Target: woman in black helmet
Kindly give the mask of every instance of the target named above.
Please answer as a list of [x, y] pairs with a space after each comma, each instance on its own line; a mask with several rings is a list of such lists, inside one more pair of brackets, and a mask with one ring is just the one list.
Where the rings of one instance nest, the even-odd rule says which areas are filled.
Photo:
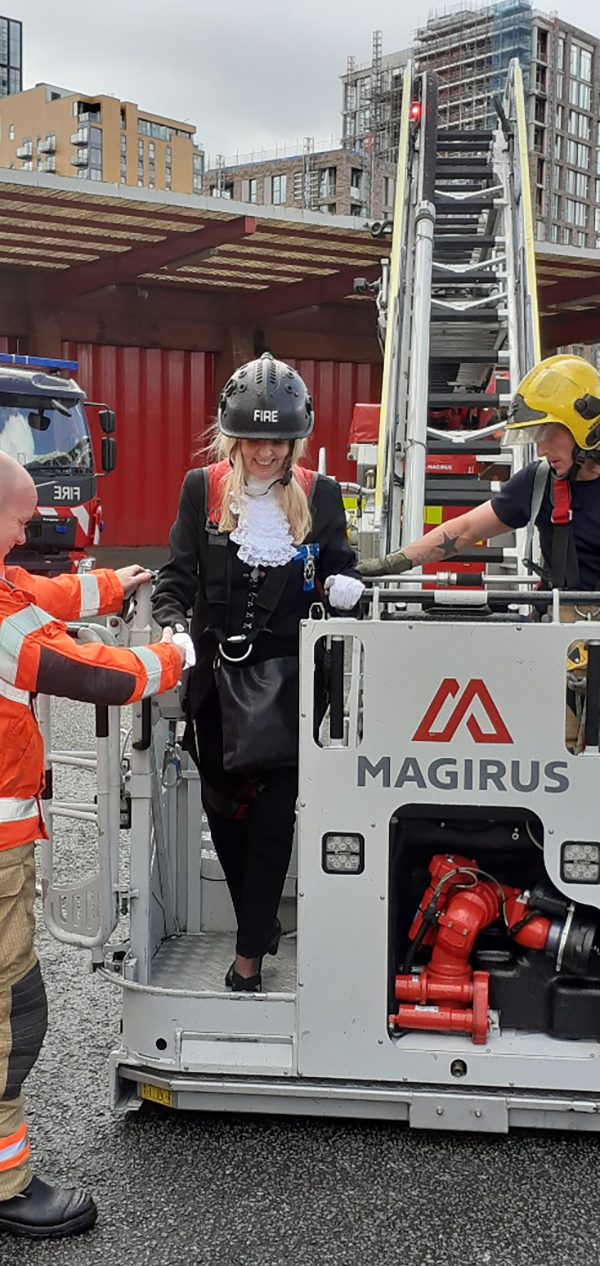
[[334, 608], [349, 611], [357, 605], [363, 587], [353, 570], [355, 559], [347, 540], [345, 515], [338, 483], [297, 466], [313, 426], [312, 402], [302, 378], [292, 369], [267, 353], [235, 371], [220, 396], [214, 465], [189, 471], [184, 480], [177, 519], [170, 534], [170, 559], [160, 572], [152, 603], [158, 624], [173, 626], [192, 666], [187, 702], [188, 722], [184, 741], [200, 770], [203, 803], [236, 913], [238, 928], [235, 960], [226, 976], [227, 985], [239, 991], [260, 991], [262, 956], [276, 952], [280, 931], [277, 912], [291, 853], [297, 791], [299, 625], [324, 590]]

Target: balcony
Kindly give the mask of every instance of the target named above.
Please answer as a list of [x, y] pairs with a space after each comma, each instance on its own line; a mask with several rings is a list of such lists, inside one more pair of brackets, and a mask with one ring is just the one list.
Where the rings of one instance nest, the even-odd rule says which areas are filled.
[[38, 163], [38, 170], [44, 172], [49, 172], [56, 173], [56, 158], [52, 156], [45, 159]]
[[51, 137], [48, 137], [39, 143], [38, 149], [39, 153], [46, 154], [55, 154], [56, 150], [56, 140], [55, 135]]
[[70, 140], [73, 145], [81, 146], [82, 145], [89, 145], [89, 140], [88, 129], [85, 128], [71, 134]]
[[33, 155], [33, 148], [32, 141], [29, 141], [20, 146], [16, 150], [16, 157], [20, 159], [32, 159]]
[[87, 111], [81, 112], [77, 115], [79, 124], [88, 123], [101, 123], [101, 113], [100, 109], [95, 111]]
[[79, 150], [71, 159], [71, 164], [77, 167], [88, 167], [88, 157], [87, 150]]

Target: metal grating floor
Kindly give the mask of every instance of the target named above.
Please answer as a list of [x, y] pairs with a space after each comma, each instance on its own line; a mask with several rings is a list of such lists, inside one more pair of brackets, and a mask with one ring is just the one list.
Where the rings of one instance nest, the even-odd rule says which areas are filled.
[[[206, 990], [230, 993], [224, 985], [224, 977], [234, 957], [234, 936], [229, 933], [202, 933], [197, 935], [183, 935], [171, 938], [163, 942], [152, 963], [152, 984], [159, 987], [190, 991]], [[296, 992], [296, 938], [294, 934], [282, 937], [277, 956], [267, 955], [263, 962], [262, 978], [265, 992]]]

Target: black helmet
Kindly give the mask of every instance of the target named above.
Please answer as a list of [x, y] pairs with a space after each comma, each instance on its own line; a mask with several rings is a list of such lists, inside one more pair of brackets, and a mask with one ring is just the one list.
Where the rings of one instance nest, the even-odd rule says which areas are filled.
[[218, 422], [221, 432], [226, 436], [238, 439], [284, 439], [292, 441], [308, 437], [312, 430], [314, 419], [312, 402], [304, 382], [298, 373], [283, 362], [275, 359], [270, 352], [264, 352], [262, 356], [240, 367], [226, 383], [219, 400]]

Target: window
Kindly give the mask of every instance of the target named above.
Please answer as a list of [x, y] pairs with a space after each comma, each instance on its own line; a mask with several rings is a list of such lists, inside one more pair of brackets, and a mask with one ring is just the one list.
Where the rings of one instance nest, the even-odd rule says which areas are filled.
[[138, 186], [143, 186], [144, 182], [144, 144], [143, 140], [138, 140]]
[[9, 140], [14, 140], [15, 136], [15, 129], [13, 124], [9, 124]]
[[562, 149], [563, 139], [561, 135], [555, 135], [554, 148], [554, 157], [558, 162], [562, 157]]
[[585, 232], [579, 231], [577, 235], [577, 242], [578, 246], [582, 247], [586, 247], [586, 242], [587, 236]]
[[592, 56], [591, 51], [572, 41], [570, 53], [570, 74], [574, 77], [590, 83], [592, 76]]
[[559, 38], [558, 44], [557, 61], [558, 69], [563, 71], [565, 62], [565, 42], [564, 38]]
[[248, 180], [248, 201], [251, 203], [257, 203], [258, 199], [258, 181], [255, 177]]
[[577, 225], [578, 227], [585, 228], [587, 224], [587, 217], [588, 207], [583, 203], [577, 202], [572, 199], [567, 198], [566, 203], [565, 218], [568, 223]]
[[153, 141], [149, 141], [148, 146], [148, 179], [149, 187], [153, 188], [155, 185], [155, 145]]
[[172, 147], [167, 144], [165, 151], [165, 188], [170, 191], [172, 187]]
[[562, 104], [558, 104], [556, 108], [556, 115], [555, 124], [557, 129], [563, 129], [564, 125], [564, 108]]
[[282, 205], [286, 203], [287, 189], [287, 179], [286, 175], [277, 175], [272, 177], [272, 199], [273, 205]]
[[555, 219], [561, 219], [561, 198], [559, 195], [553, 194], [552, 199], [552, 217]]
[[337, 170], [335, 166], [319, 169], [319, 200], [326, 201], [336, 197], [336, 188]]
[[558, 243], [558, 236], [559, 230], [558, 225], [554, 224], [551, 227], [551, 241], [554, 243]]
[[589, 177], [583, 173], [577, 171], [576, 175], [575, 192], [578, 197], [587, 199], [589, 194]]
[[580, 82], [571, 78], [569, 90], [569, 101], [571, 105], [577, 106], [581, 109], [589, 111], [591, 107], [591, 86]]
[[557, 97], [563, 97], [564, 93], [564, 76], [562, 73], [558, 73], [556, 79], [556, 93]]
[[570, 228], [565, 227], [563, 230], [563, 240], [564, 244], [570, 244], [571, 242], [572, 233]]
[[127, 138], [123, 133], [120, 138], [120, 183], [127, 183]]
[[318, 208], [319, 212], [327, 214], [336, 214], [336, 203], [323, 203], [325, 204], [320, 204]]
[[553, 164], [553, 189], [560, 189], [561, 183], [561, 173], [562, 169], [559, 164]]
[[594, 213], [594, 223], [595, 231], [596, 235], [600, 235], [600, 207], [596, 207]]

